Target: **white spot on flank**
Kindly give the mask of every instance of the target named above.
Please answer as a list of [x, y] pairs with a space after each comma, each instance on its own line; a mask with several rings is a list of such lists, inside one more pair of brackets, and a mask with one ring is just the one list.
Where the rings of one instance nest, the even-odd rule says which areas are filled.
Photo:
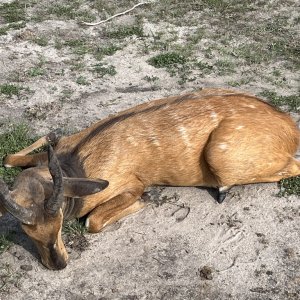
[[183, 140], [185, 144], [185, 145], [189, 146], [190, 144], [190, 140], [187, 132], [185, 127], [181, 126], [179, 126], [178, 129], [179, 133], [180, 133]]
[[238, 130], [239, 130], [245, 127], [243, 126], [245, 125], [239, 125], [239, 126], [235, 128]]
[[279, 172], [278, 175], [281, 176], [286, 176], [288, 173], [285, 171], [281, 172]]
[[214, 120], [216, 120], [218, 116], [217, 113], [213, 112], [211, 112], [210, 117]]
[[136, 141], [134, 136], [128, 136], [126, 139], [126, 141], [133, 145], [134, 146], [138, 146], [138, 143]]
[[155, 140], [154, 143], [155, 145], [160, 146], [160, 144], [158, 140]]
[[245, 104], [245, 107], [253, 108], [257, 108], [255, 107], [257, 106], [249, 104]]
[[223, 150], [227, 149], [228, 147], [229, 146], [225, 143], [221, 143], [220, 145], [219, 143], [219, 148]]
[[157, 146], [160, 146], [160, 143], [156, 136], [152, 135], [149, 137], [149, 138], [151, 142], [152, 143]]

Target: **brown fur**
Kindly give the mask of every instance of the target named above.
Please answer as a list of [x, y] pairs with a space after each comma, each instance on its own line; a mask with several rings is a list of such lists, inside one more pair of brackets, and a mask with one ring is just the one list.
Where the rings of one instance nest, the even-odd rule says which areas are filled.
[[[152, 185], [195, 186], [219, 187], [258, 182], [271, 182], [300, 174], [300, 163], [293, 158], [299, 144], [299, 131], [289, 116], [253, 96], [229, 90], [217, 89], [205, 89], [194, 93], [152, 101], [135, 107], [103, 120], [80, 132], [71, 136], [61, 138], [54, 148], [64, 173], [70, 177], [102, 178], [109, 181], [109, 186], [101, 192], [78, 199], [71, 212], [72, 218], [88, 215], [87, 226], [90, 232], [98, 232], [105, 226], [128, 214], [136, 211], [143, 206], [138, 200], [146, 187]], [[62, 218], [51, 220], [44, 217], [35, 227], [23, 225], [25, 231], [36, 242], [45, 265], [50, 268], [57, 268], [64, 265], [66, 254], [60, 235]], [[49, 173], [45, 154], [21, 156], [9, 155], [4, 163], [11, 165], [32, 166], [39, 164], [45, 165], [31, 170], [44, 178], [45, 198], [51, 191], [51, 178]], [[45, 243], [54, 244], [61, 263], [53, 264], [49, 248], [46, 252], [42, 250]], [[22, 205], [29, 205], [20, 200], [16, 194], [23, 195], [25, 187], [15, 187], [15, 200]], [[34, 146], [42, 145], [46, 139], [42, 138]], [[27, 187], [27, 191], [34, 197], [35, 193]], [[67, 199], [61, 210], [67, 210]]]

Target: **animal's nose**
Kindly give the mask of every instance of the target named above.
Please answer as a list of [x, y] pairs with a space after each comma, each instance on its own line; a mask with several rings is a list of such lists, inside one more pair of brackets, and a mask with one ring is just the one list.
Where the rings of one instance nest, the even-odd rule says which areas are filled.
[[67, 265], [67, 261], [66, 261], [62, 259], [60, 260], [58, 260], [46, 263], [42, 260], [43, 265], [47, 268], [51, 270], [60, 270], [64, 269]]
[[67, 262], [66, 261], [62, 261], [60, 262], [55, 265], [55, 269], [57, 270], [61, 270], [65, 268], [67, 266]]
[[59, 270], [64, 269], [67, 265], [68, 261], [68, 257], [54, 251], [50, 251], [50, 258], [49, 255], [45, 261], [42, 257], [42, 262], [48, 269], [55, 270]]

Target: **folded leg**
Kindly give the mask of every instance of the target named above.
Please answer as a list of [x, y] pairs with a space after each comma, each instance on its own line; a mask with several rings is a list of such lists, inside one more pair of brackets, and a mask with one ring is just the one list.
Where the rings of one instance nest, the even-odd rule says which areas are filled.
[[126, 192], [121, 194], [98, 206], [92, 210], [88, 217], [86, 221], [86, 226], [89, 232], [96, 233], [106, 226], [115, 222], [128, 215], [136, 212], [143, 208], [145, 204], [139, 200], [142, 193], [136, 194]]
[[45, 136], [42, 137], [35, 142], [31, 145], [23, 149], [16, 153], [7, 155], [4, 159], [3, 163], [5, 167], [32, 167], [44, 164], [47, 164], [48, 160], [47, 152], [36, 153], [38, 154], [28, 155], [28, 154], [37, 149], [45, 145], [56, 143], [58, 141], [59, 137], [58, 138], [59, 131], [56, 132], [51, 132]]

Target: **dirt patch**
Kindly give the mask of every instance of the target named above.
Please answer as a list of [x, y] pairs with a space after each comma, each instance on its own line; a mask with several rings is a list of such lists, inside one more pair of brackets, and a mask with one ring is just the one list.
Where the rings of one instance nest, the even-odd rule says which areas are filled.
[[[77, 131], [110, 114], [149, 100], [210, 86], [236, 88], [260, 95], [291, 113], [294, 119], [299, 122], [300, 101], [299, 96], [299, 29], [298, 2], [293, 0], [257, 1], [206, 0], [200, 1], [154, 1], [101, 26], [89, 27], [81, 25], [80, 20], [90, 21], [103, 19], [132, 7], [136, 1], [39, 1], [7, 0], [0, 3], [0, 107], [0, 132], [6, 132], [13, 124], [26, 123], [35, 137], [60, 127], [67, 133]], [[148, 205], [143, 211], [113, 225], [96, 235], [85, 234], [76, 224], [74, 232], [65, 233], [64, 238], [71, 260], [66, 269], [56, 272], [46, 270], [40, 263], [36, 250], [12, 217], [6, 216], [0, 220], [0, 234], [5, 235], [15, 231], [9, 248], [0, 255], [0, 299], [237, 299], [300, 299], [300, 232], [299, 197], [294, 195], [279, 198], [277, 184], [263, 184], [234, 188], [222, 206], [216, 203], [211, 190], [191, 188], [153, 188], [143, 196]]]

